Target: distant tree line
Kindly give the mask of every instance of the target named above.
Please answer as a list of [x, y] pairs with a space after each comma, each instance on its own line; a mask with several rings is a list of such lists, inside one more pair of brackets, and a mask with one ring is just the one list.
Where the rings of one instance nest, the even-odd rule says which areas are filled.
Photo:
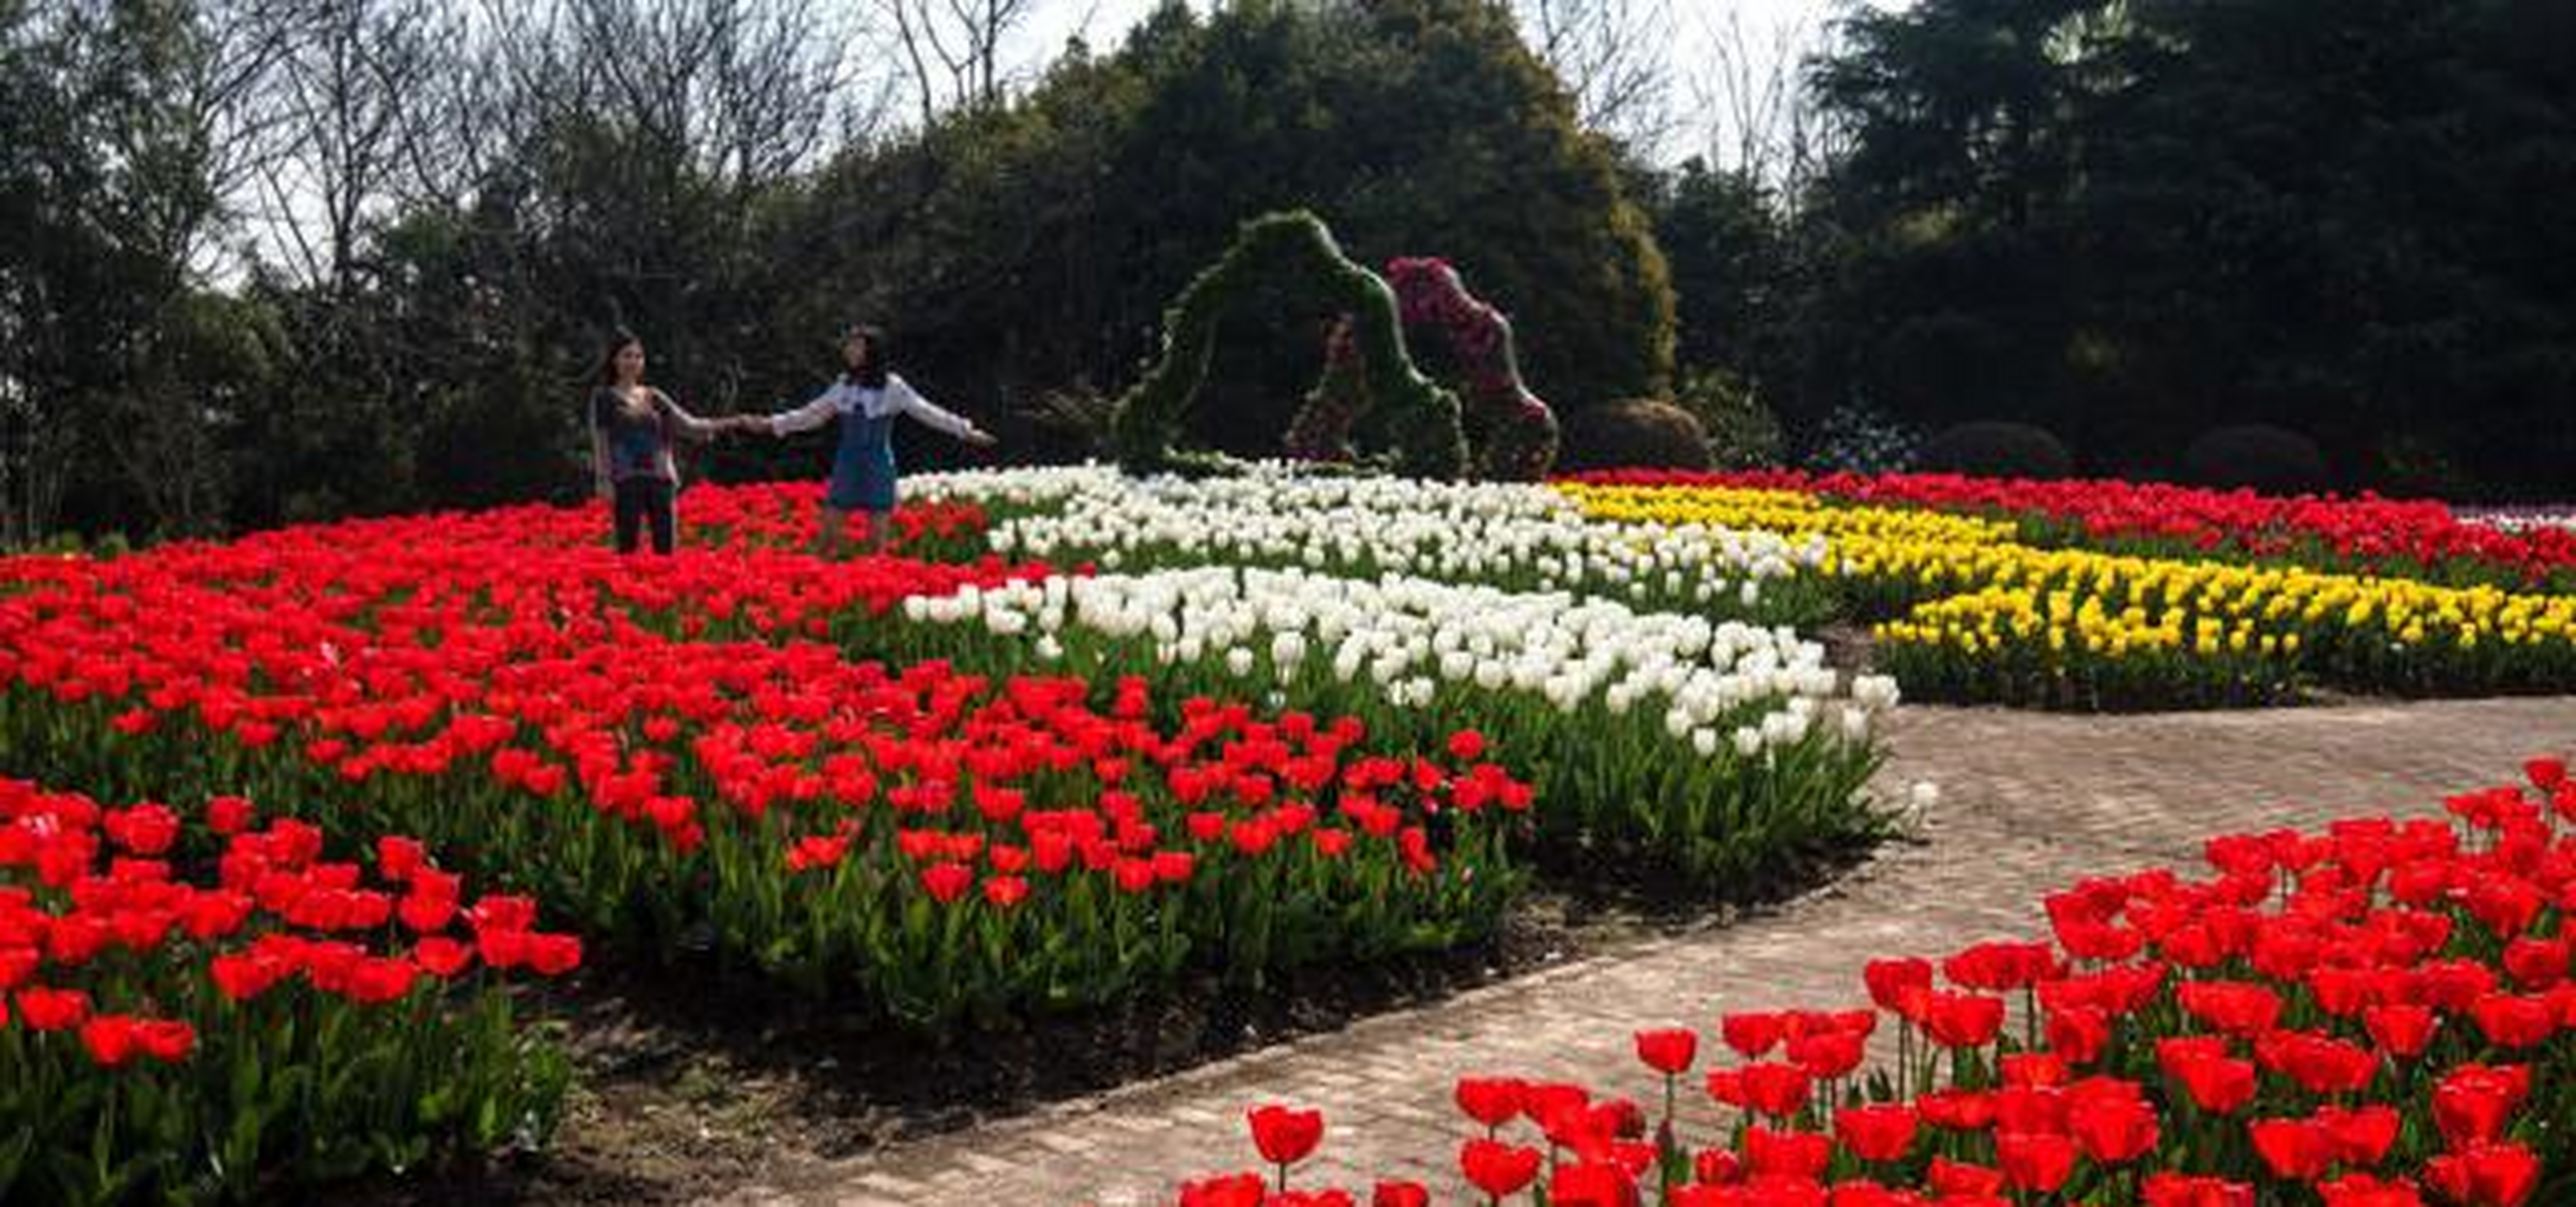
[[[1236, 0], [1204, 15], [1170, 3], [1107, 49], [1075, 42], [1015, 75], [1004, 49], [1046, 0], [481, 0], [0, 0], [0, 541], [21, 545], [60, 533], [207, 534], [311, 518], [575, 496], [583, 487], [580, 393], [609, 329], [643, 334], [659, 382], [702, 411], [774, 406], [818, 385], [842, 323], [888, 322], [924, 392], [984, 417], [1023, 455], [1082, 455], [1103, 398], [1134, 379], [1174, 292], [1254, 214], [1302, 206], [1324, 215], [1355, 259], [1445, 255], [1515, 320], [1528, 381], [1568, 415], [1631, 397], [1675, 397], [1728, 433], [1727, 414], [1777, 414], [1795, 456], [1834, 418], [1858, 412], [1928, 432], [1970, 419], [2022, 419], [2070, 441], [2085, 469], [2158, 474], [2207, 426], [2261, 419], [2323, 442], [2339, 483], [2498, 497], [2567, 494], [2576, 452], [2576, 229], [2549, 216], [2576, 179], [2575, 13], [2552, 0], [1930, 0], [1899, 12], [1853, 9], [1806, 60], [1726, 28], [1713, 63], [1675, 60], [1677, 22], [1700, 7], [1649, 0]], [[1321, 303], [1284, 288], [1246, 303], [1195, 416], [1206, 444], [1268, 452], [1320, 365]], [[730, 478], [811, 470], [812, 449], [760, 444], [706, 453], [700, 473]]]

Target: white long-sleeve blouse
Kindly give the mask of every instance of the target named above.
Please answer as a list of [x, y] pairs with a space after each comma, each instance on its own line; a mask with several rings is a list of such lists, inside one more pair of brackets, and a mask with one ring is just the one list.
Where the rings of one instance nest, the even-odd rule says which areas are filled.
[[869, 419], [892, 414], [907, 416], [945, 434], [962, 438], [977, 429], [971, 420], [930, 403], [898, 375], [888, 374], [884, 388], [869, 388], [844, 380], [838, 381], [804, 404], [767, 417], [773, 434], [781, 436], [815, 429], [841, 416], [855, 414]]

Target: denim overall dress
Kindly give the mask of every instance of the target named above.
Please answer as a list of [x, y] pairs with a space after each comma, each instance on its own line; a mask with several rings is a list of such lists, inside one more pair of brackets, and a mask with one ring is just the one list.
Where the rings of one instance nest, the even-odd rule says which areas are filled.
[[869, 414], [880, 395], [879, 389], [860, 390], [854, 403], [840, 415], [837, 447], [826, 502], [837, 511], [890, 512], [895, 506], [897, 470], [890, 437], [898, 413]]

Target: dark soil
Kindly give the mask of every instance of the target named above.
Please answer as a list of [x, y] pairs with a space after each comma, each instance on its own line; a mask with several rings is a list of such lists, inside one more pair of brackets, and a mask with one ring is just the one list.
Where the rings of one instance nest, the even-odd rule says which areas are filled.
[[1046, 1020], [1018, 1032], [971, 1034], [942, 1045], [914, 1035], [861, 1025], [826, 1004], [790, 997], [752, 977], [601, 962], [529, 1003], [530, 1014], [560, 1024], [579, 1071], [566, 1119], [549, 1153], [327, 1189], [302, 1201], [384, 1207], [460, 1204], [659, 1204], [718, 1197], [752, 1183], [792, 1186], [823, 1165], [894, 1143], [967, 1127], [1401, 1009], [1655, 936], [1723, 924], [1738, 907], [1691, 899], [1671, 884], [1576, 892], [1564, 886], [1606, 881], [1562, 871], [1523, 896], [1490, 942], [1443, 954], [1374, 965], [1329, 965], [1257, 991], [1199, 982], [1124, 1009]]
[[1813, 638], [1825, 647], [1827, 665], [1846, 674], [1865, 674], [1872, 670], [1874, 663], [1874, 640], [1869, 626], [1841, 621], [1826, 623], [1816, 630]]

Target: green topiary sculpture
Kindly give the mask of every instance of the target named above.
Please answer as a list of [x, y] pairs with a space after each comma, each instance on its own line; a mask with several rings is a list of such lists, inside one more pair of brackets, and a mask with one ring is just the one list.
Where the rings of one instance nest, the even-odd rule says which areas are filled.
[[[1510, 324], [1499, 310], [1469, 294], [1455, 268], [1438, 258], [1401, 258], [1390, 262], [1386, 276], [1398, 299], [1402, 321], [1407, 331], [1427, 331], [1445, 342], [1465, 377], [1461, 393], [1466, 405], [1474, 477], [1491, 481], [1536, 481], [1545, 477], [1556, 457], [1559, 429], [1551, 409], [1525, 387], [1518, 371]], [[1327, 344], [1327, 371], [1293, 424], [1287, 442], [1291, 456], [1316, 461], [1351, 460], [1347, 432], [1372, 405], [1347, 321], [1336, 325]]]
[[1382, 278], [1344, 256], [1326, 226], [1310, 212], [1294, 211], [1264, 215], [1246, 223], [1224, 256], [1193, 279], [1166, 313], [1163, 354], [1147, 375], [1121, 397], [1111, 434], [1120, 465], [1129, 472], [1223, 473], [1227, 459], [1210, 452], [1180, 450], [1174, 446], [1212, 358], [1219, 317], [1248, 282], [1291, 273], [1306, 274], [1337, 309], [1348, 313], [1368, 399], [1379, 408], [1395, 447], [1394, 469], [1413, 476], [1457, 478], [1467, 462], [1457, 397], [1419, 373], [1405, 353], [1395, 294]]

